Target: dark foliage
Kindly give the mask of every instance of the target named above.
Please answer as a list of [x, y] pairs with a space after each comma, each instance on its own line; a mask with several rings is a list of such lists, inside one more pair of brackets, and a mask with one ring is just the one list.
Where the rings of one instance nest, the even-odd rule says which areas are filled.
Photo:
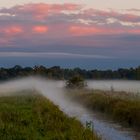
[[81, 76], [85, 79], [123, 79], [136, 80], [140, 80], [140, 66], [136, 68], [124, 69], [112, 70], [86, 70], [78, 68], [70, 69], [66, 68], [68, 69], [60, 68], [59, 66], [55, 66], [50, 68], [47, 68], [43, 66], [36, 66], [32, 68], [30, 67], [26, 67], [24, 68], [20, 66], [17, 65], [12, 68], [0, 68], [0, 80], [4, 80], [14, 78], [26, 76], [39, 75], [40, 75], [47, 78], [54, 79], [69, 79], [74, 76], [77, 75]]
[[69, 88], [82, 88], [86, 87], [86, 84], [84, 80], [81, 76], [73, 76], [73, 77], [66, 81], [66, 87]]

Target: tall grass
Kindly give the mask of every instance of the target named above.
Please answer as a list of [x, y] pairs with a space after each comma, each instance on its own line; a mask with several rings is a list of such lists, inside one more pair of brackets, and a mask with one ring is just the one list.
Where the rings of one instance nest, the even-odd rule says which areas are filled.
[[64, 113], [59, 110], [57, 106], [54, 105], [48, 100], [42, 96], [37, 94], [29, 95], [25, 95], [17, 96], [17, 95], [6, 97], [0, 97], [0, 139], [3, 140], [99, 140], [99, 138], [97, 138], [96, 134], [94, 134], [90, 131], [84, 128], [79, 121], [75, 120], [77, 119], [67, 117]]
[[117, 121], [127, 126], [137, 128], [140, 130], [140, 97], [136, 95], [123, 92], [108, 91], [92, 90], [94, 91], [86, 90], [72, 90], [74, 91], [69, 91], [73, 94], [70, 96], [74, 96], [72, 98], [87, 106], [88, 109], [99, 111], [105, 114], [116, 121]]

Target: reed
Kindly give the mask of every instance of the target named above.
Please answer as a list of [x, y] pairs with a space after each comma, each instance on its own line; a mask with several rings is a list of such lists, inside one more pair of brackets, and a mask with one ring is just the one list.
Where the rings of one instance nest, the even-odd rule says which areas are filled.
[[92, 90], [71, 90], [69, 94], [69, 96], [84, 105], [91, 110], [97, 111], [101, 112], [105, 114], [109, 117], [120, 123], [130, 127], [138, 128], [140, 131], [140, 97], [139, 95], [123, 92], [110, 91]]

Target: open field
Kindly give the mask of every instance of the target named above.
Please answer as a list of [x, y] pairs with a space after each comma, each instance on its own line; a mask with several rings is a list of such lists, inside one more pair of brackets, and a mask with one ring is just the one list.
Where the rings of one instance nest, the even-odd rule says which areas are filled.
[[82, 104], [83, 104], [91, 110], [97, 111], [101, 112], [105, 114], [110, 118], [126, 126], [136, 128], [139, 130], [140, 130], [140, 96], [135, 94], [131, 94], [124, 92], [107, 91], [95, 90], [71, 90], [69, 91], [71, 95], [69, 96], [71, 97], [72, 95], [72, 99], [74, 99]]
[[25, 91], [27, 92], [20, 93], [20, 96], [16, 95], [8, 96], [4, 97], [0, 97], [0, 139], [3, 140], [99, 140], [99, 138], [97, 138], [96, 134], [94, 134], [90, 131], [84, 128], [79, 121], [75, 120], [77, 119], [67, 117], [64, 113], [59, 110], [57, 106], [54, 105], [48, 100], [41, 95], [36, 94], [28, 94], [29, 92]]

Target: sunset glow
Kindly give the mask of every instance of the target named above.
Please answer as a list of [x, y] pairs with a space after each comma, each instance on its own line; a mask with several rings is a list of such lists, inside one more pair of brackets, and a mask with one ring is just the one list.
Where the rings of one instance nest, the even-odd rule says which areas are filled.
[[38, 33], [46, 33], [48, 31], [48, 27], [46, 26], [34, 26], [33, 28], [33, 32]]

